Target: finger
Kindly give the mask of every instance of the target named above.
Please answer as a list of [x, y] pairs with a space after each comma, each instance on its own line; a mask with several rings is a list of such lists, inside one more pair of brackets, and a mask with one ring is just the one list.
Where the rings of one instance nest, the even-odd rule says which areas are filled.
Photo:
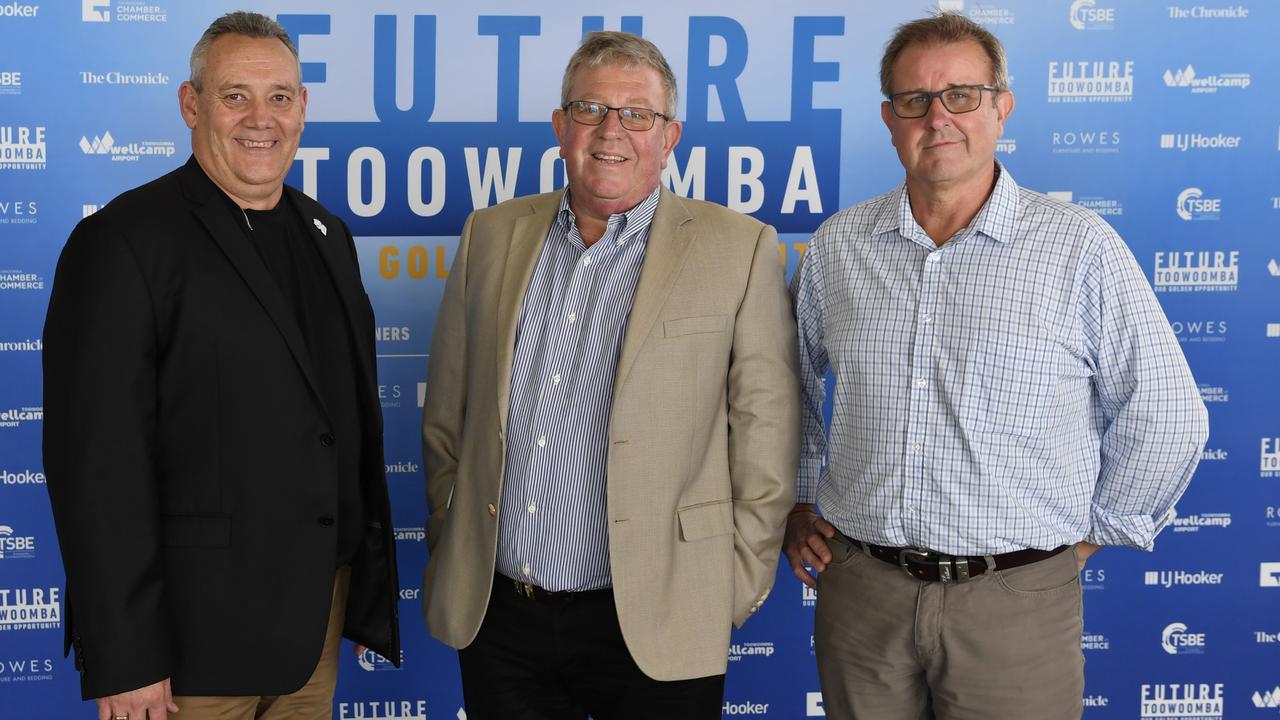
[[825, 563], [830, 563], [832, 556], [829, 546], [821, 536], [815, 534], [809, 536], [807, 540], [810, 551], [817, 555]]
[[368, 649], [365, 645], [357, 644], [354, 647], [354, 654], [358, 657], [364, 654]]
[[804, 564], [811, 567], [818, 573], [825, 571], [826, 567], [826, 563], [815, 555], [808, 547], [801, 549], [801, 557]]
[[816, 581], [802, 565], [792, 563], [793, 574], [805, 585], [811, 588], [816, 588]]
[[816, 529], [825, 537], [829, 539], [834, 537], [837, 531], [837, 529], [829, 522], [823, 518], [817, 517], [815, 523]]
[[96, 700], [98, 711], [98, 720], [111, 720], [112, 716], [112, 710], [107, 699], [100, 698]]

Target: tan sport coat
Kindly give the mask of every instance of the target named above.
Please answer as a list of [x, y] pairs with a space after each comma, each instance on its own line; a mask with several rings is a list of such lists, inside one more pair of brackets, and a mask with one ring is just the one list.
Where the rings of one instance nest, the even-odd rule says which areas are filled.
[[[764, 601], [774, 580], [786, 515], [793, 505], [799, 436], [799, 402], [796, 333], [773, 228], [712, 203], [681, 198], [663, 189], [652, 227], [617, 370], [609, 432], [607, 499], [612, 579], [621, 629], [632, 656], [645, 674], [662, 681], [725, 673], [731, 622], [741, 625]], [[423, 430], [429, 560], [424, 579], [424, 611], [431, 634], [455, 648], [469, 646], [480, 629], [493, 581], [516, 326], [526, 289], [564, 191], [512, 200], [474, 213], [466, 222], [439, 311], [431, 346]]]

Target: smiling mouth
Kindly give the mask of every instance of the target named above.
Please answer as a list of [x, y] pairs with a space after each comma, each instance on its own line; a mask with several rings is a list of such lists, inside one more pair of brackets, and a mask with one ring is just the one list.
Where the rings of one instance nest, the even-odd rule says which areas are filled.
[[626, 162], [627, 159], [621, 156], [603, 153], [593, 153], [592, 156], [595, 160], [610, 164], [616, 164]]
[[238, 142], [243, 146], [249, 149], [268, 149], [273, 147], [278, 142], [274, 140], [258, 141], [243, 139], [239, 139]]

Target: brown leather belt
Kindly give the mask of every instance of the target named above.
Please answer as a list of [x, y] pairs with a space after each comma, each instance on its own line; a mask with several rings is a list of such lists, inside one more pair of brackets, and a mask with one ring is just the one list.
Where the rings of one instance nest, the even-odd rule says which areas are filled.
[[917, 548], [899, 548], [876, 545], [849, 538], [845, 538], [874, 558], [899, 567], [911, 577], [927, 582], [962, 583], [986, 573], [989, 568], [996, 571], [1009, 569], [1037, 562], [1054, 556], [1066, 550], [1069, 546], [1063, 545], [1051, 550], [1027, 549], [994, 555], [980, 556], [958, 556]]

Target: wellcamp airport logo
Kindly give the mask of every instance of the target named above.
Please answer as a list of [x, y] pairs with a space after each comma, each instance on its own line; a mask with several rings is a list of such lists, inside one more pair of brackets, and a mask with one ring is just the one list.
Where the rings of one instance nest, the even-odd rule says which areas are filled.
[[1075, 30], [1113, 30], [1115, 26], [1115, 8], [1101, 6], [1094, 0], [1076, 0], [1070, 5], [1069, 23]]
[[393, 536], [396, 541], [420, 542], [425, 542], [425, 528], [420, 526], [414, 527], [396, 527], [393, 531]]
[[734, 643], [729, 646], [728, 657], [728, 662], [738, 662], [745, 658], [767, 658], [772, 656], [775, 652], [775, 646], [771, 641], [759, 642]]
[[1224, 529], [1230, 526], [1232, 522], [1231, 514], [1224, 512], [1218, 513], [1200, 513], [1178, 516], [1173, 519], [1172, 524], [1175, 533], [1182, 532], [1198, 532], [1202, 529], [1217, 528]]
[[1134, 78], [1134, 60], [1107, 60], [1103, 61], [1053, 61], [1049, 62], [1048, 103], [1107, 103], [1130, 102], [1133, 96]]
[[1162, 683], [1160, 684], [1142, 684], [1140, 692], [1140, 719], [1181, 720], [1219, 720], [1223, 719], [1224, 683]]
[[1167, 625], [1163, 630], [1161, 636], [1161, 647], [1165, 653], [1172, 655], [1187, 654], [1204, 654], [1206, 644], [1205, 633], [1199, 633], [1189, 632], [1186, 624], [1179, 622], [1175, 622]]
[[1215, 93], [1220, 89], [1247, 89], [1251, 83], [1250, 73], [1226, 73], [1218, 75], [1200, 76], [1193, 66], [1189, 64], [1183, 68], [1166, 70], [1163, 75], [1163, 79], [1166, 86], [1172, 88], [1188, 89], [1194, 94]]
[[1273, 688], [1273, 689], [1261, 692], [1255, 691], [1251, 697], [1254, 706], [1258, 708], [1280, 708], [1280, 684]]
[[1017, 139], [1002, 137], [997, 139], [996, 144], [996, 153], [1011, 155], [1015, 153], [1017, 149]]
[[1242, 136], [1232, 136], [1220, 133], [1213, 135], [1209, 135], [1198, 133], [1165, 133], [1160, 135], [1160, 149], [1177, 150], [1183, 152], [1201, 150], [1239, 149], [1242, 141]]
[[1217, 250], [1213, 251], [1157, 251], [1154, 258], [1153, 287], [1156, 292], [1228, 292], [1238, 290], [1239, 250]]
[[0, 409], [0, 429], [15, 429], [26, 423], [43, 421], [43, 408], [39, 406], [31, 407], [24, 406], [15, 408]]
[[167, 12], [162, 6], [143, 0], [82, 0], [82, 22], [91, 23], [132, 23], [136, 22], [147, 23], [167, 23]]
[[1177, 217], [1185, 221], [1214, 221], [1219, 220], [1222, 212], [1222, 198], [1205, 197], [1203, 191], [1197, 187], [1187, 187], [1177, 197], [1175, 210]]
[[100, 136], [81, 136], [79, 147], [85, 155], [97, 155], [110, 156], [112, 161], [136, 162], [145, 157], [172, 158], [176, 153], [176, 145], [171, 141], [146, 141], [117, 144], [109, 130]]
[[410, 700], [396, 699], [398, 700], [384, 700], [345, 702], [338, 703], [337, 714], [334, 720], [428, 720], [426, 699]]
[[0, 170], [45, 170], [47, 154], [46, 139], [46, 128], [42, 126], [20, 126], [0, 125]]
[[1223, 584], [1224, 573], [1219, 573], [1202, 570], [1196, 571], [1174, 570], [1157, 570], [1144, 572], [1144, 585], [1169, 589], [1175, 586], [1218, 586]]

